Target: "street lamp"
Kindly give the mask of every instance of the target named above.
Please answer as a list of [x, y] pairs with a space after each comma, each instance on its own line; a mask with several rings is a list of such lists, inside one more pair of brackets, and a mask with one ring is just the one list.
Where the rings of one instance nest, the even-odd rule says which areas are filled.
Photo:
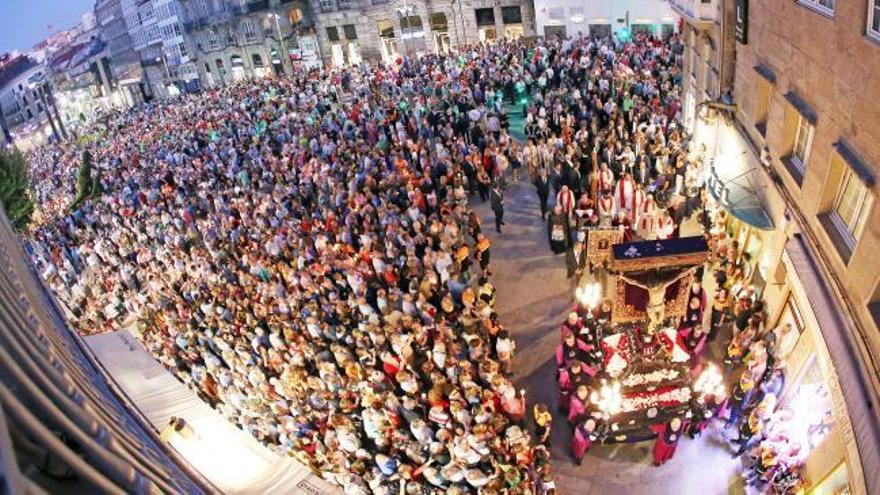
[[167, 79], [167, 83], [164, 83], [164, 80], [163, 81], [163, 88], [166, 96], [172, 96], [169, 87], [172, 82], [172, 78], [169, 65], [168, 65], [166, 56], [163, 49], [161, 57], [157, 57], [155, 60], [156, 63], [162, 62], [164, 66], [165, 70], [165, 79]]
[[167, 60], [164, 53], [163, 53], [161, 57], [157, 57], [155, 60], [157, 63], [161, 61], [163, 64], [165, 69], [166, 75], [166, 77], [170, 82], [171, 78], [170, 69], [168, 65]]
[[281, 17], [279, 14], [272, 12], [274, 13], [267, 14], [267, 19], [272, 18], [274, 21], [275, 25], [279, 42], [282, 50], [281, 59], [282, 73], [284, 70], [284, 58], [289, 57], [284, 38], [281, 31], [279, 22]]

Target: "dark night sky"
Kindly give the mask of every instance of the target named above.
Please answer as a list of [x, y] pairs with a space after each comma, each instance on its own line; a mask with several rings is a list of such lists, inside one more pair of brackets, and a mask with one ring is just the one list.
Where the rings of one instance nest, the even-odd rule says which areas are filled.
[[[49, 35], [61, 30], [67, 29], [79, 22], [81, 14], [93, 10], [95, 0], [0, 0], [0, 53], [17, 49], [24, 52]], [[47, 25], [51, 25], [51, 29], [47, 29]]]

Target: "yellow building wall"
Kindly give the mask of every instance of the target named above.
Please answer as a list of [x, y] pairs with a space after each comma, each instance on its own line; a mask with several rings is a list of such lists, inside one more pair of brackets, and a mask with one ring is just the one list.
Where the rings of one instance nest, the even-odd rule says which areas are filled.
[[776, 302], [775, 307], [781, 307], [788, 296], [793, 297], [804, 321], [805, 329], [795, 348], [786, 363], [786, 390], [783, 395], [783, 402], [791, 397], [807, 364], [816, 359], [831, 394], [834, 425], [828, 436], [809, 455], [805, 464], [804, 476], [809, 486], [813, 486], [830, 474], [842, 461], [846, 461], [852, 493], [858, 495], [867, 495], [858, 450], [841, 388], [832, 361], [810, 302], [788, 258], [784, 252], [781, 260], [788, 274], [784, 298]]
[[[840, 281], [842, 293], [851, 301], [853, 318], [861, 329], [855, 331], [852, 337], [875, 395], [880, 395], [880, 330], [870, 314], [867, 304], [880, 298], [880, 257], [880, 204], [877, 184], [869, 190], [875, 198], [864, 230], [848, 262], [840, 256], [817, 216], [831, 208], [839, 179], [834, 162], [839, 159], [832, 145], [839, 140], [846, 140], [880, 179], [880, 84], [876, 81], [880, 70], [880, 45], [865, 36], [867, 4], [863, 1], [837, 1], [833, 17], [827, 17], [789, 0], [750, 1], [748, 45], [737, 44], [734, 98], [738, 107], [737, 116], [758, 146], [768, 146], [773, 166], [826, 256], [829, 268]], [[780, 160], [791, 151], [796, 115], [784, 95], [790, 91], [795, 93], [815, 111], [817, 119], [802, 186], [797, 183]], [[768, 67], [776, 77], [768, 112], [766, 139], [754, 127], [760, 75], [753, 68], [760, 64]], [[845, 445], [851, 444], [845, 435]]]

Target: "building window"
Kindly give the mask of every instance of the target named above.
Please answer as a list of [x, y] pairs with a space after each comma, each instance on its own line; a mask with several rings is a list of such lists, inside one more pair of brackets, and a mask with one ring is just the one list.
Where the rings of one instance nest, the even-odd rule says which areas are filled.
[[418, 16], [408, 16], [400, 19], [401, 31], [404, 37], [416, 37], [420, 36], [419, 33], [423, 36], [423, 26], [421, 18]]
[[346, 40], [356, 40], [357, 38], [356, 28], [354, 24], [349, 24], [342, 27], [344, 32]]
[[320, 8], [322, 12], [329, 12], [335, 10], [336, 4], [335, 0], [320, 0], [319, 2]]
[[448, 23], [446, 15], [443, 13], [434, 13], [429, 15], [429, 22], [433, 31], [438, 32], [448, 31]]
[[815, 449], [819, 447], [834, 427], [835, 422], [831, 392], [815, 352], [808, 360], [794, 386], [790, 397], [780, 409], [786, 410], [786, 416], [792, 418], [787, 425], [788, 436], [794, 445], [800, 445], [799, 459], [804, 459]]
[[208, 38], [210, 49], [215, 50], [219, 48], [219, 44], [217, 36], [215, 32], [213, 31], [209, 31], [208, 34]]
[[256, 38], [256, 32], [255, 27], [252, 21], [247, 20], [242, 23], [242, 32], [247, 42], [248, 41], [254, 41]]
[[377, 22], [377, 30], [378, 28], [380, 38], [394, 38], [395, 36], [394, 25], [392, 21], [388, 20], [381, 20]]
[[835, 4], [835, 0], [797, 0], [797, 3], [817, 11], [823, 14], [830, 16], [834, 16]]
[[880, 43], [880, 0], [869, 0], [868, 5], [869, 10], [868, 15], [867, 35]]
[[337, 27], [333, 26], [326, 28], [328, 39], [332, 42], [338, 42], [340, 39]]
[[847, 167], [844, 172], [834, 203], [833, 209], [830, 213], [830, 219], [848, 247], [853, 250], [863, 230], [868, 217], [871, 201], [871, 196], [866, 186], [852, 170]]
[[[475, 10], [475, 15], [478, 26], [495, 26], [494, 8], [480, 8]], [[563, 11], [563, 20], [564, 18], [564, 9]]]
[[252, 54], [252, 60], [254, 67], [260, 68], [264, 66], [263, 60], [260, 54]]
[[767, 80], [763, 78], [758, 78], [756, 91], [755, 112], [755, 126], [762, 136], [766, 136], [766, 129], [769, 113], [769, 109], [772, 96], [772, 84]]
[[187, 49], [185, 43], [180, 43], [176, 45], [171, 51], [174, 58], [178, 60], [178, 64], [183, 59], [187, 58], [188, 54]]
[[[547, 16], [550, 22], [554, 24], [565, 24], [566, 15], [564, 7], [548, 7], [547, 12]], [[492, 24], [494, 24], [494, 13], [493, 18]], [[492, 10], [490, 9], [484, 9], [487, 10]]]
[[794, 145], [792, 152], [792, 160], [802, 174], [805, 172], [807, 162], [813, 133], [813, 126], [802, 115], [798, 115], [798, 119], [795, 136]]
[[507, 7], [502, 7], [502, 19], [504, 24], [522, 24], [522, 19], [521, 10], [520, 6], [511, 6]]

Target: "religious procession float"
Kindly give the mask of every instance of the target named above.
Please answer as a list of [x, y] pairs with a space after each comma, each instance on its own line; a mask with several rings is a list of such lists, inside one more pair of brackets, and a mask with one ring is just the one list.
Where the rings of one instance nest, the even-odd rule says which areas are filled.
[[699, 333], [692, 321], [705, 305], [705, 296], [695, 275], [708, 258], [708, 248], [703, 237], [612, 244], [601, 242], [601, 235], [593, 235], [591, 261], [605, 271], [607, 297], [603, 299], [600, 283], [590, 284], [576, 291], [577, 304], [562, 326], [562, 342], [557, 350], [557, 362], [559, 366], [560, 408], [568, 410], [568, 419], [576, 429], [581, 429], [588, 443], [614, 443], [637, 442], [665, 435], [674, 441], [683, 434], [700, 430], [726, 396], [722, 375], [715, 365], [699, 363]]

